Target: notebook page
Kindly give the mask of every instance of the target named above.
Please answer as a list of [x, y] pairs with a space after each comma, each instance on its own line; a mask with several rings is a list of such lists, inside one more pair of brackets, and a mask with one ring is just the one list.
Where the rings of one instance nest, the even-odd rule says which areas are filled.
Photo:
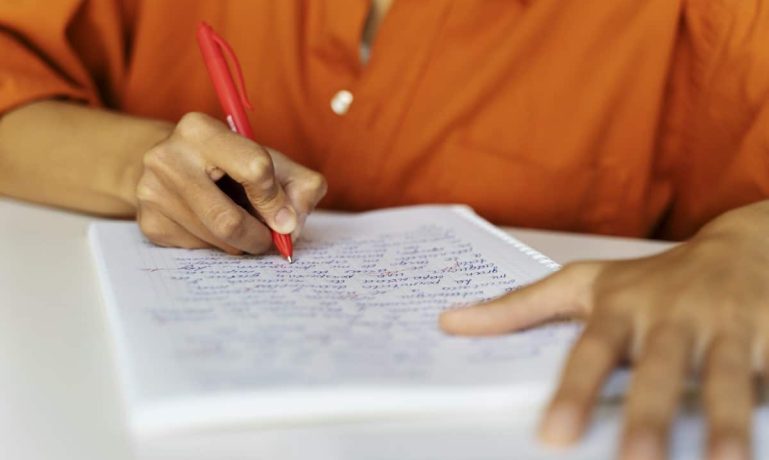
[[577, 330], [575, 325], [558, 325], [497, 338], [472, 339], [445, 336], [437, 328], [437, 316], [443, 309], [491, 298], [547, 275], [556, 267], [552, 261], [504, 235], [463, 207], [421, 206], [350, 215], [313, 214], [295, 250], [296, 261], [289, 265], [275, 253], [257, 257], [233, 257], [215, 251], [157, 248], [146, 241], [134, 224], [109, 222], [93, 224], [91, 238], [118, 347], [118, 363], [129, 402], [144, 404], [182, 398], [190, 399], [262, 391], [326, 391], [330, 388], [357, 388], [352, 394], [383, 388], [473, 389], [482, 386], [549, 386]]

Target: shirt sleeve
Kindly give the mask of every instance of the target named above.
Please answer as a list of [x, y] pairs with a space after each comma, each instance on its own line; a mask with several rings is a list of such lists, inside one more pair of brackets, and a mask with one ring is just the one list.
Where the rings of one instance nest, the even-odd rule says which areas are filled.
[[102, 105], [106, 95], [117, 86], [122, 67], [111, 64], [121, 62], [121, 30], [119, 1], [60, 0], [55, 2], [39, 2], [28, 0], [19, 0], [14, 2], [0, 2], [0, 109], [0, 114], [34, 100], [57, 98], [74, 100], [92, 105]]
[[673, 201], [663, 235], [676, 239], [688, 237], [710, 220], [731, 209], [769, 198], [769, 46], [769, 3], [762, 0], [747, 0], [739, 2], [724, 0], [691, 0], [684, 3], [683, 32], [672, 66], [669, 101], [662, 145], [664, 164], [674, 186]]

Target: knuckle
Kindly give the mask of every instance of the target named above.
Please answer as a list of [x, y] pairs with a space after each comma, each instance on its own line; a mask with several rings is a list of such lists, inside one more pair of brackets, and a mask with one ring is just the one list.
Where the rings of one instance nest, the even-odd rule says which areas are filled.
[[156, 194], [153, 188], [147, 185], [146, 183], [140, 182], [137, 186], [135, 193], [137, 200], [141, 203], [147, 203], [154, 202], [156, 198]]
[[690, 326], [686, 321], [673, 317], [663, 317], [651, 323], [646, 339], [649, 344], [654, 344], [663, 351], [669, 347], [681, 343], [684, 339], [689, 337], [691, 333]]
[[186, 112], [180, 119], [177, 125], [179, 128], [194, 127], [205, 124], [209, 121], [210, 117], [201, 112], [193, 112]]
[[156, 170], [162, 166], [165, 155], [165, 150], [167, 150], [159, 145], [152, 148], [145, 153], [142, 159], [142, 163], [145, 169], [152, 170]]
[[176, 129], [177, 134], [185, 138], [193, 138], [202, 134], [208, 132], [214, 127], [215, 123], [213, 119], [204, 113], [196, 112], [188, 112], [182, 116], [177, 124]]
[[605, 335], [597, 333], [585, 333], [580, 338], [576, 346], [573, 350], [573, 357], [577, 362], [605, 364], [614, 362], [621, 353], [613, 339]]
[[224, 241], [230, 241], [237, 238], [241, 234], [244, 221], [242, 214], [230, 209], [222, 211], [214, 211], [212, 220], [213, 224], [211, 230], [216, 237]]
[[611, 345], [607, 339], [601, 335], [597, 334], [585, 334], [580, 340], [580, 350], [585, 356], [594, 358], [600, 356], [602, 356], [610, 350]]
[[750, 345], [746, 340], [723, 337], [715, 339], [709, 352], [710, 364], [721, 369], [725, 369], [728, 373], [739, 372], [745, 368], [750, 366]]
[[150, 180], [144, 178], [138, 182], [135, 190], [135, 194], [138, 202], [141, 204], [158, 204], [163, 195], [158, 189]]
[[151, 242], [158, 244], [164, 244], [168, 238], [168, 233], [159, 220], [153, 217], [153, 214], [149, 213], [142, 215], [138, 222], [141, 231]]
[[636, 388], [642, 388], [659, 386], [659, 382], [670, 376], [672, 370], [667, 362], [662, 361], [667, 357], [655, 351], [649, 352], [645, 350], [642, 353], [642, 357], [635, 366], [635, 380], [634, 384]]
[[322, 198], [326, 194], [328, 189], [328, 185], [325, 177], [321, 174], [316, 172], [312, 172], [308, 177], [305, 182], [307, 191], [312, 194], [312, 196], [318, 199]]
[[165, 143], [160, 143], [149, 150], [143, 155], [142, 162], [145, 171], [150, 171], [162, 174], [171, 171], [175, 168], [174, 164], [176, 155], [172, 150], [172, 148]]
[[605, 312], [612, 312], [616, 314], [630, 313], [639, 300], [636, 293], [626, 289], [611, 287], [604, 287], [595, 295], [599, 300], [598, 304], [601, 310]]
[[266, 155], [260, 155], [255, 156], [248, 161], [243, 170], [243, 180], [264, 190], [268, 190], [274, 186], [275, 179], [274, 176], [274, 168], [271, 159]]
[[565, 264], [561, 270], [564, 276], [569, 276], [578, 277], [585, 276], [591, 273], [596, 269], [596, 265], [594, 262], [584, 261], [577, 261]]

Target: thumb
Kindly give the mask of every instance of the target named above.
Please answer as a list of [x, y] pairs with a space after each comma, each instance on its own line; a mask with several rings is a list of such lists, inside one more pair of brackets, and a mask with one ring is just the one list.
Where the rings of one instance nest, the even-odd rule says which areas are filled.
[[583, 262], [568, 265], [556, 273], [533, 284], [483, 304], [447, 311], [441, 314], [439, 321], [441, 328], [447, 333], [461, 335], [494, 335], [528, 328], [551, 320], [576, 317], [588, 314], [592, 306], [591, 287], [603, 264], [598, 262]]

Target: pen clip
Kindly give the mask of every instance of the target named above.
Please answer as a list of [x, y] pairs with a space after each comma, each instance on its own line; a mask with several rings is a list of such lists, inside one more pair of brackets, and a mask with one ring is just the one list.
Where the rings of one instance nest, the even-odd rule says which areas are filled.
[[230, 61], [234, 64], [237, 76], [237, 91], [242, 104], [252, 112], [254, 109], [247, 96], [245, 88], [245, 83], [244, 78], [240, 64], [234, 51], [228, 43], [221, 37], [215, 31], [211, 30], [211, 36], [213, 40], [223, 51], [226, 56], [228, 61]]

